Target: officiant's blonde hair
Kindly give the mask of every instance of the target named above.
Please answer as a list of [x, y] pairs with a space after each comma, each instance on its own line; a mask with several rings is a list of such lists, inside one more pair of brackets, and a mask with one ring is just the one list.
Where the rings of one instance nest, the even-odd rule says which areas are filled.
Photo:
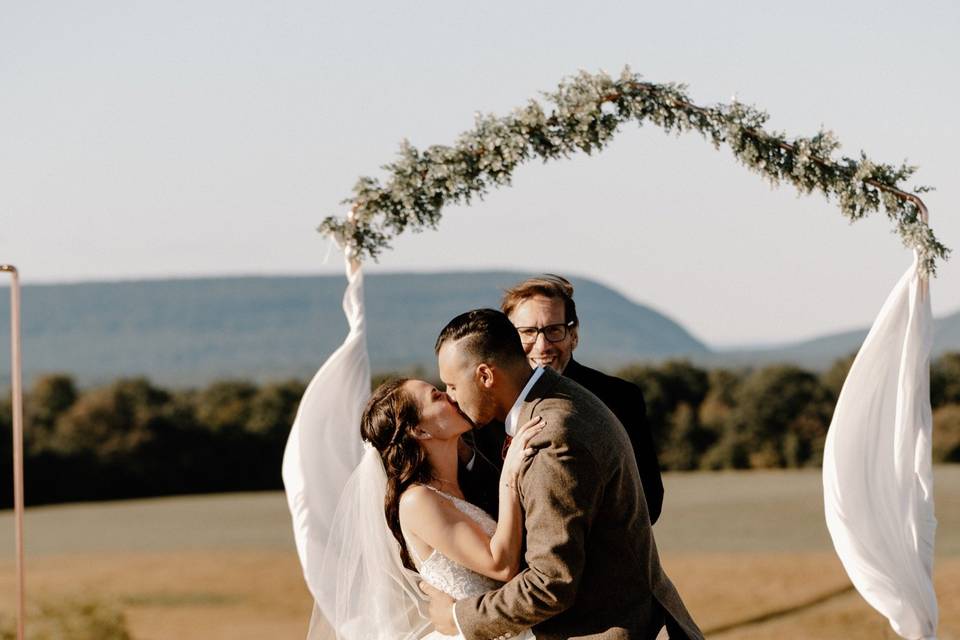
[[519, 304], [528, 299], [538, 295], [563, 301], [564, 305], [566, 322], [572, 321], [574, 327], [579, 325], [576, 309], [576, 305], [573, 299], [574, 287], [567, 279], [555, 274], [542, 274], [544, 275], [529, 278], [505, 290], [501, 303], [501, 309], [505, 315], [510, 316]]

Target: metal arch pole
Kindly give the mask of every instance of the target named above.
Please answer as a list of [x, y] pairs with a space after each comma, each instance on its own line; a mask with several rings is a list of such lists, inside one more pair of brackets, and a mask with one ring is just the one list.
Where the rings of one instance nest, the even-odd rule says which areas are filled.
[[[920, 198], [913, 194], [904, 193], [901, 195], [895, 194], [914, 203], [914, 204], [918, 209], [922, 220], [925, 224], [929, 224], [929, 217], [928, 210], [925, 204]], [[925, 276], [920, 279], [920, 285], [921, 298], [929, 296], [930, 278]]]
[[16, 594], [17, 602], [17, 640], [25, 640], [25, 585], [23, 524], [24, 506], [23, 437], [22, 372], [20, 293], [19, 274], [17, 268], [11, 265], [0, 265], [0, 271], [11, 273], [11, 356], [13, 416], [14, 497], [17, 588]]

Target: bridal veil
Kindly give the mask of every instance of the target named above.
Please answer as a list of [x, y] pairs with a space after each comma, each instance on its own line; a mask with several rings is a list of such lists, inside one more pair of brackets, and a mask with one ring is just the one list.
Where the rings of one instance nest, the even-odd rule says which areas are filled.
[[349, 335], [313, 378], [304, 394], [284, 454], [282, 474], [293, 522], [294, 536], [306, 582], [316, 604], [308, 636], [309, 640], [402, 640], [422, 637], [429, 629], [429, 623], [417, 610], [424, 601], [417, 586], [419, 577], [401, 565], [399, 545], [386, 524], [384, 509], [386, 476], [378, 453], [361, 442], [360, 427], [361, 412], [370, 394], [370, 370], [367, 352], [363, 299], [363, 276], [358, 263], [347, 261], [348, 286], [342, 304], [350, 326]]

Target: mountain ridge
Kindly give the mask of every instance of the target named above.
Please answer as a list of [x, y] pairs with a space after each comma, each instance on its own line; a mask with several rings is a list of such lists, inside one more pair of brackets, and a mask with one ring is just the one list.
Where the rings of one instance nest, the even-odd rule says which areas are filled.
[[[346, 336], [347, 326], [341, 306], [346, 280], [344, 276], [302, 274], [120, 280], [94, 282], [29, 284], [23, 288], [25, 380], [47, 372], [68, 372], [85, 385], [107, 382], [117, 377], [143, 375], [171, 386], [194, 386], [218, 378], [248, 378], [258, 380], [311, 376]], [[855, 329], [764, 347], [711, 348], [664, 312], [631, 300], [610, 287], [588, 278], [573, 277], [581, 322], [581, 342], [576, 355], [584, 363], [608, 370], [632, 363], [684, 357], [702, 366], [755, 366], [785, 361], [812, 369], [825, 369], [836, 359], [858, 349], [868, 329]], [[484, 306], [497, 307], [504, 288], [530, 275], [520, 271], [492, 271], [416, 272], [365, 274], [368, 343], [373, 371], [422, 369], [427, 374], [435, 371], [433, 340], [446, 321], [464, 310]], [[960, 348], [960, 315], [960, 310], [935, 321], [935, 354]], [[0, 288], [0, 336], [9, 334], [9, 294]], [[9, 341], [0, 337], [0, 362], [9, 361]], [[0, 370], [0, 384], [9, 384], [8, 369]]]
[[[23, 290], [24, 363], [26, 380], [43, 373], [65, 370], [87, 383], [104, 382], [119, 376], [146, 375], [165, 384], [194, 385], [216, 377], [269, 378], [310, 376], [342, 341], [348, 328], [341, 307], [346, 277], [305, 275], [145, 280], [26, 285]], [[433, 341], [445, 322], [464, 310], [483, 306], [498, 307], [502, 290], [530, 274], [502, 271], [365, 275], [365, 296], [372, 369], [377, 370], [406, 369], [417, 366], [434, 371]], [[584, 344], [577, 352], [584, 361], [611, 367], [639, 359], [666, 357], [675, 353], [704, 353], [709, 349], [666, 314], [630, 301], [621, 294], [588, 278], [572, 278], [580, 307]], [[9, 332], [9, 304], [5, 295], [0, 303], [0, 333]], [[9, 359], [9, 345], [0, 346], [0, 358]]]

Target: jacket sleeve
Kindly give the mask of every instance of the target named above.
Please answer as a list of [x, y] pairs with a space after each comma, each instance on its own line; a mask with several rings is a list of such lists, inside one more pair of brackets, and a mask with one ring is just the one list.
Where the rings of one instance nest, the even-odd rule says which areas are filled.
[[526, 550], [525, 559], [528, 567], [499, 589], [474, 598], [457, 601], [455, 610], [459, 626], [467, 640], [508, 638], [568, 609], [575, 601], [586, 555], [585, 546], [603, 488], [599, 466], [587, 450], [569, 443], [549, 441], [551, 428], [536, 438], [547, 438], [548, 443], [531, 458], [520, 479], [521, 500], [525, 510]]

